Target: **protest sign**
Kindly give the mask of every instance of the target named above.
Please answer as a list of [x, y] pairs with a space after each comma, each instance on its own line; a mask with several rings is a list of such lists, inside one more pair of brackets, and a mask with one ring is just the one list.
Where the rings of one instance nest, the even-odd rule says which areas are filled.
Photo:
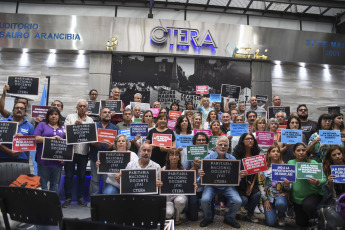
[[274, 143], [274, 133], [272, 132], [265, 132], [257, 131], [256, 134], [256, 139], [258, 144], [261, 145], [273, 145]]
[[187, 145], [193, 145], [192, 138], [193, 140], [193, 136], [191, 135], [176, 135], [176, 148], [181, 147], [185, 149], [187, 148]]
[[217, 141], [219, 136], [209, 136], [208, 150], [209, 149], [215, 149], [216, 147], [216, 141]]
[[281, 136], [281, 143], [287, 143], [294, 144], [301, 143], [302, 141], [302, 130], [283, 129], [282, 129]]
[[206, 134], [208, 137], [211, 136], [211, 130], [199, 129], [193, 129], [193, 133], [194, 135], [198, 132], [202, 132]]
[[100, 102], [98, 101], [87, 101], [88, 105], [87, 108], [87, 112], [91, 115], [99, 115], [100, 113]]
[[341, 143], [341, 139], [340, 130], [319, 130], [319, 135], [321, 139], [320, 142], [321, 144], [336, 145], [340, 145]]
[[167, 123], [168, 128], [174, 131], [177, 121], [175, 120], [168, 120], [168, 125]]
[[221, 87], [221, 95], [222, 97], [226, 97], [230, 96], [230, 98], [234, 98], [238, 99], [239, 98], [240, 90], [241, 92], [241, 87], [239, 86], [226, 84], [222, 84]]
[[295, 165], [281, 164], [272, 164], [272, 181], [283, 181], [286, 179], [290, 181], [290, 182], [294, 182], [296, 181], [295, 170]]
[[133, 112], [133, 108], [136, 106], [139, 106], [142, 114], [144, 112], [147, 110], [150, 110], [150, 104], [148, 103], [134, 102], [130, 102], [131, 109]]
[[101, 105], [101, 109], [105, 107], [109, 108], [112, 113], [121, 114], [123, 113], [121, 112], [122, 106], [122, 100], [102, 100], [100, 101]]
[[147, 136], [148, 134], [148, 124], [135, 124], [131, 123], [130, 126], [130, 135], [132, 136], [136, 136], [138, 135], [143, 136]]
[[102, 129], [98, 129], [98, 133], [97, 138], [98, 136], [98, 142], [103, 142], [103, 143], [107, 142], [114, 143], [115, 138], [117, 134], [117, 130]]
[[331, 174], [335, 175], [336, 178], [334, 179], [333, 180], [334, 183], [345, 183], [345, 165], [333, 165], [329, 166], [331, 167]]
[[7, 121], [0, 121], [0, 143], [3, 144], [12, 144], [13, 140], [13, 136], [17, 133], [18, 125], [18, 123], [17, 122]]
[[210, 94], [210, 100], [211, 104], [213, 102], [221, 102], [221, 94]]
[[169, 119], [174, 120], [176, 120], [181, 116], [182, 112], [178, 111], [174, 111], [170, 110], [169, 113]]
[[249, 157], [242, 159], [242, 160], [245, 170], [247, 171], [249, 175], [252, 174], [261, 172], [267, 170], [267, 167], [265, 157], [264, 155], [258, 155], [256, 156]]
[[38, 117], [45, 118], [46, 116], [47, 111], [52, 107], [50, 106], [44, 106], [36, 105], [32, 105], [31, 111], [31, 115], [34, 119]]
[[296, 167], [296, 178], [299, 179], [307, 179], [313, 177], [313, 178], [318, 180], [322, 180], [323, 176], [323, 172], [322, 165], [321, 163], [311, 163], [301, 162], [297, 162]]
[[8, 84], [10, 88], [7, 92], [7, 93], [11, 94], [30, 95], [38, 95], [39, 89], [39, 77], [34, 77], [14, 76], [9, 76], [8, 79], [7, 84]]
[[285, 120], [287, 121], [289, 119], [290, 115], [290, 107], [288, 106], [270, 106], [272, 107], [268, 107], [269, 118], [275, 118], [275, 115], [279, 112], [283, 112], [287, 115], [286, 116]]
[[161, 173], [161, 180], [163, 184], [163, 185], [160, 189], [160, 194], [163, 195], [174, 195], [178, 194], [191, 195], [195, 195], [196, 193], [194, 185], [195, 179], [195, 170], [162, 170]]
[[100, 161], [100, 165], [97, 169], [97, 173], [100, 174], [116, 173], [120, 172], [121, 169], [125, 169], [128, 163], [130, 162], [131, 158], [131, 153], [129, 152], [108, 151], [99, 151], [98, 154], [98, 160]]
[[267, 103], [266, 101], [268, 100], [268, 96], [266, 95], [256, 95], [258, 106], [262, 107], [261, 106]]
[[128, 141], [130, 141], [134, 139], [134, 136], [131, 136], [130, 133], [130, 128], [126, 129], [120, 130], [118, 130], [118, 135], [122, 134], [127, 136]]
[[209, 94], [209, 87], [206, 85], [202, 85], [200, 86], [196, 86], [196, 94]]
[[86, 124], [70, 125], [66, 125], [66, 134], [67, 144], [87, 143], [93, 142], [97, 142], [97, 132], [96, 123], [84, 123]]
[[192, 160], [192, 161], [196, 158], [203, 159], [208, 153], [208, 149], [207, 145], [189, 145], [191, 146], [187, 146], [187, 160]]
[[160, 110], [160, 108], [150, 108], [151, 111], [153, 115], [153, 117], [158, 117]]
[[51, 138], [44, 138], [43, 144], [42, 159], [53, 160], [73, 161], [73, 145], [67, 145], [66, 140], [59, 140]]
[[206, 159], [202, 160], [202, 170], [203, 170], [205, 174], [201, 179], [201, 184], [204, 185], [212, 185], [233, 186], [237, 186], [239, 185], [239, 181], [240, 161], [238, 160], [213, 160]]
[[157, 174], [156, 169], [121, 169], [120, 171], [121, 175], [120, 184], [120, 194], [156, 194], [158, 193], [158, 189], [156, 186], [156, 182]]
[[172, 147], [172, 134], [163, 134], [153, 133], [152, 140], [152, 144], [156, 146], [163, 147]]
[[230, 126], [231, 136], [240, 136], [244, 133], [248, 133], [249, 130], [248, 123], [232, 123]]
[[12, 151], [18, 152], [27, 151], [36, 151], [36, 140], [35, 136], [15, 136], [17, 137], [13, 137]]

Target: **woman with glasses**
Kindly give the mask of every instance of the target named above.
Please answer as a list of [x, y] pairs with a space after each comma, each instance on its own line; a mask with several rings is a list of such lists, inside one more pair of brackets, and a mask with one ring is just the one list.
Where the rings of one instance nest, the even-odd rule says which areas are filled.
[[[239, 186], [237, 188], [238, 192], [241, 197], [242, 201], [242, 205], [247, 209], [247, 219], [253, 223], [257, 223], [260, 221], [255, 217], [254, 212], [255, 208], [259, 202], [260, 198], [260, 192], [258, 187], [257, 174], [253, 174], [251, 175], [247, 175], [241, 179]], [[245, 169], [243, 164], [242, 159], [249, 157], [255, 156], [260, 154], [260, 149], [255, 138], [253, 134], [247, 133], [241, 134], [241, 136], [237, 145], [234, 149], [233, 155], [237, 160], [241, 160], [241, 170]]]
[[327, 149], [331, 146], [327, 144], [321, 144], [320, 141], [321, 139], [319, 135], [319, 130], [331, 130], [332, 128], [332, 119], [331, 115], [327, 114], [323, 114], [319, 117], [317, 125], [317, 132], [311, 135], [311, 136], [308, 143], [307, 153], [309, 154], [311, 159], [313, 159], [319, 163], [321, 164], [324, 159]]
[[[289, 160], [296, 158], [295, 157], [293, 153], [293, 149], [294, 145], [289, 143], [279, 143], [279, 146], [283, 155], [283, 159], [286, 164]], [[301, 128], [301, 123], [302, 125], [300, 118], [294, 115], [290, 116], [287, 122], [287, 127], [286, 129], [296, 130], [300, 130]], [[302, 132], [302, 142], [305, 143], [308, 141], [305, 138], [305, 136]], [[279, 142], [281, 142], [281, 138], [280, 136]]]
[[204, 98], [203, 94], [200, 94], [201, 98], [200, 100], [200, 104], [198, 105], [197, 110], [200, 112], [202, 112], [202, 123], [206, 123], [205, 122], [209, 112], [213, 110], [214, 109], [210, 107], [210, 102], [209, 98]]
[[[34, 134], [36, 137], [37, 146], [36, 149], [36, 160], [38, 168], [38, 176], [40, 176], [41, 189], [46, 190], [58, 192], [58, 188], [61, 171], [62, 165], [62, 161], [50, 160], [46, 160], [42, 159], [43, 143], [45, 138], [51, 138], [61, 140], [66, 138], [65, 128], [66, 127], [62, 126], [61, 115], [59, 109], [55, 107], [51, 107], [46, 114], [45, 121], [39, 123], [35, 129]], [[49, 190], [48, 187], [48, 181], [49, 183]]]
[[[167, 197], [166, 212], [166, 219], [171, 219], [174, 215], [175, 217], [175, 225], [180, 225], [181, 223], [180, 216], [187, 203], [187, 196], [183, 195], [179, 195], [178, 194], [174, 195], [168, 195]], [[166, 157], [166, 163], [162, 170], [184, 170], [184, 169], [181, 162], [181, 155], [179, 150], [175, 148], [173, 148], [168, 151], [168, 153]]]

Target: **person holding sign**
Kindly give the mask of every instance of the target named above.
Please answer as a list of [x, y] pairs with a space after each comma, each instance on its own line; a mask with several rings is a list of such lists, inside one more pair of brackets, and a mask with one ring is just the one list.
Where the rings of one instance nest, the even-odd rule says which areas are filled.
[[259, 112], [263, 112], [267, 111], [263, 108], [258, 106], [257, 98], [255, 96], [251, 96], [249, 101], [250, 103], [250, 107], [245, 111], [247, 112], [252, 111]]
[[[142, 101], [142, 94], [140, 93], [136, 93], [135, 95], [134, 93], [134, 97], [133, 101], [136, 102], [141, 103]], [[125, 107], [127, 109], [131, 109], [131, 104], [130, 104]]]
[[[107, 99], [108, 100], [120, 100], [120, 95], [121, 93], [119, 88], [118, 87], [114, 87], [112, 90], [112, 97]], [[123, 115], [119, 114], [112, 113], [111, 115], [112, 117], [111, 122], [116, 125], [118, 123], [122, 121], [122, 116]], [[124, 103], [122, 102], [120, 111], [123, 111], [125, 107]]]
[[217, 111], [210, 111], [207, 116], [206, 121], [204, 124], [203, 128], [206, 129], [210, 129], [210, 125], [212, 121], [217, 120], [218, 120], [218, 116], [216, 112]]
[[[89, 92], [89, 101], [96, 102], [97, 100], [98, 95], [98, 91], [95, 89], [91, 89]], [[95, 122], [98, 122], [99, 120], [99, 116], [97, 115], [91, 114], [88, 112], [87, 111], [87, 115], [91, 117]]]
[[[256, 132], [265, 132], [267, 129], [266, 119], [264, 118], [257, 118], [254, 122], [252, 132], [253, 130], [253, 134], [257, 140], [258, 136]], [[266, 155], [269, 145], [265, 145], [261, 144], [259, 145], [261, 152], [261, 154]]]
[[[242, 204], [247, 210], [247, 219], [254, 223], [258, 223], [260, 221], [255, 217], [254, 212], [255, 208], [259, 202], [260, 198], [260, 192], [258, 187], [257, 174], [253, 174], [251, 175], [245, 175], [241, 181], [237, 189], [242, 200]], [[253, 134], [247, 133], [241, 134], [241, 136], [237, 145], [234, 149], [233, 156], [238, 160], [242, 160], [244, 158], [255, 156], [260, 154], [260, 149], [255, 138]], [[241, 171], [245, 169], [242, 161], [241, 163]]]
[[[224, 223], [229, 225], [234, 228], [241, 228], [240, 224], [235, 220], [236, 213], [240, 208], [242, 204], [241, 198], [235, 186], [219, 186], [205, 185], [201, 201], [201, 205], [204, 212], [204, 219], [200, 223], [200, 227], [205, 227], [212, 223], [213, 223], [213, 216], [211, 208], [214, 205], [212, 201], [216, 194], [221, 194], [230, 202], [230, 206], [228, 211], [224, 219]], [[236, 160], [235, 157], [227, 153], [229, 142], [227, 137], [222, 136], [217, 139], [216, 145], [216, 152], [207, 155], [204, 159], [217, 159]], [[199, 171], [199, 177], [205, 176], [208, 172], [201, 169]], [[246, 171], [242, 170], [239, 175], [242, 179], [246, 175]]]
[[[295, 157], [293, 153], [294, 144], [286, 143], [279, 143], [279, 146], [283, 155], [283, 159], [286, 164], [289, 160], [296, 158]], [[286, 129], [296, 130], [300, 130], [301, 128], [301, 122], [300, 118], [294, 115], [292, 115], [288, 120]], [[302, 142], [305, 143], [306, 143], [305, 135], [302, 132]], [[280, 136], [279, 142], [281, 142], [281, 138], [283, 138]]]
[[321, 139], [319, 135], [319, 130], [331, 130], [332, 119], [331, 115], [327, 114], [321, 114], [318, 120], [317, 127], [317, 131], [313, 134], [311, 136], [308, 143], [308, 147], [307, 151], [311, 158], [315, 160], [319, 163], [323, 163], [322, 162], [325, 156], [325, 154], [330, 145], [325, 144], [321, 144], [320, 141]]
[[327, 150], [323, 163], [323, 171], [326, 176], [328, 180], [327, 187], [329, 193], [329, 197], [326, 201], [327, 206], [328, 205], [335, 205], [341, 194], [345, 193], [345, 183], [337, 183], [332, 180], [336, 180], [336, 176], [331, 172], [331, 166], [334, 165], [338, 165], [345, 166], [345, 155], [340, 146], [332, 146]]
[[213, 120], [215, 121], [212, 121], [210, 125], [210, 129], [212, 134], [212, 136], [226, 136], [226, 134], [221, 131], [221, 126], [219, 121], [217, 120]]
[[144, 112], [142, 117], [141, 122], [144, 123], [148, 124], [149, 132], [153, 127], [154, 129], [155, 124], [153, 118], [153, 114], [151, 110], [148, 110]]
[[278, 131], [279, 124], [277, 119], [275, 118], [270, 118], [268, 121], [268, 127], [269, 131], [274, 133], [274, 141], [275, 145], [277, 145], [279, 140], [280, 135]]
[[[97, 174], [97, 171], [96, 162], [98, 158], [98, 152], [101, 151], [110, 151], [112, 150], [112, 146], [113, 144], [108, 141], [108, 142], [104, 143], [100, 142], [94, 142], [90, 144], [90, 156], [91, 174], [92, 178], [90, 183], [91, 187], [91, 194], [94, 195], [99, 194], [100, 184], [101, 177], [102, 177], [103, 185], [102, 192], [105, 187], [105, 185], [106, 177], [100, 174]], [[105, 107], [101, 109], [100, 116], [100, 121], [96, 123], [97, 130], [99, 129], [114, 130], [118, 130], [118, 129], [115, 125], [110, 122], [111, 118], [111, 112], [109, 108]]]
[[[12, 115], [11, 115], [7, 118], [6, 118], [1, 121], [11, 121], [18, 122], [18, 128], [16, 136], [22, 136], [33, 135], [34, 131], [34, 128], [32, 124], [28, 122], [28, 121], [25, 117], [26, 112], [26, 108], [24, 104], [20, 102], [16, 102], [18, 103], [15, 103], [12, 111]], [[1, 144], [0, 147], [0, 162], [5, 162], [18, 161], [22, 162], [29, 163], [29, 152], [16, 152], [12, 151], [12, 144]]]
[[[150, 130], [145, 143], [152, 144], [153, 139], [153, 135], [154, 133], [159, 134], [171, 134], [172, 136], [172, 146], [170, 147], [174, 148], [176, 147], [175, 136], [174, 132], [170, 129], [167, 126], [167, 116], [163, 114], [159, 114], [157, 118], [157, 123], [156, 128], [154, 128]], [[152, 160], [158, 163], [162, 168], [165, 164], [166, 155], [169, 148], [165, 147], [161, 147], [155, 146], [152, 145]]]
[[214, 109], [210, 107], [210, 102], [209, 98], [204, 98], [204, 95], [202, 94], [200, 94], [201, 98], [200, 100], [200, 104], [197, 106], [197, 110], [200, 112], [202, 112], [202, 123], [205, 123], [206, 118], [209, 112], [213, 110]]
[[201, 129], [203, 128], [202, 123], [202, 117], [199, 113], [195, 113], [192, 117], [191, 126], [192, 124], [192, 129]]
[[156, 100], [153, 104], [152, 108], [157, 108], [161, 109], [161, 103], [157, 101]]
[[[341, 134], [345, 135], [345, 130], [344, 121], [343, 123], [344, 118], [343, 114], [339, 113], [334, 113], [336, 114], [332, 114], [332, 130], [339, 130]], [[341, 142], [345, 143], [345, 138], [341, 138]]]
[[[83, 206], [81, 207], [85, 207], [88, 205], [84, 202], [83, 195], [83, 189], [85, 181], [86, 168], [88, 161], [89, 147], [89, 143], [83, 143], [79, 144], [73, 144], [74, 154], [73, 161], [69, 162], [65, 162], [64, 167], [66, 176], [65, 177], [65, 183], [64, 187], [65, 191], [65, 201], [62, 205], [63, 208], [67, 208], [71, 203], [72, 199], [73, 179], [75, 169], [75, 165], [77, 165], [77, 170], [78, 192], [77, 190], [78, 205]], [[83, 99], [78, 100], [76, 108], [78, 113], [70, 114], [67, 116], [65, 121], [65, 125], [79, 125], [85, 123], [94, 123], [92, 119], [86, 115], [87, 109], [87, 101]]]
[[[275, 227], [277, 224], [281, 227], [285, 226], [285, 222], [284, 217], [288, 207], [288, 193], [292, 184], [286, 179], [282, 182], [283, 181], [272, 181], [272, 164], [284, 164], [280, 150], [277, 145], [272, 145], [268, 148], [266, 157], [267, 171], [260, 172], [258, 175], [258, 184], [260, 191], [262, 199], [264, 202], [264, 207], [265, 221], [267, 226]], [[278, 215], [278, 221], [276, 220]]]
[[[197, 189], [196, 195], [192, 195], [188, 196], [188, 203], [187, 218], [192, 221], [194, 221], [198, 220], [198, 213], [200, 200], [202, 195], [203, 187], [204, 186], [199, 186], [198, 191]], [[192, 139], [193, 145], [207, 145], [209, 141], [208, 137], [205, 133], [201, 132], [197, 132]], [[196, 157], [193, 161], [189, 160], [185, 161], [184, 166], [185, 170], [196, 170], [196, 172], [200, 169], [200, 165], [201, 161], [200, 159]]]
[[[166, 214], [166, 218], [171, 219], [174, 215], [175, 217], [175, 225], [180, 225], [181, 223], [180, 216], [187, 203], [187, 196], [185, 195], [168, 195], [167, 197]], [[171, 148], [168, 152], [166, 160], [166, 164], [163, 168], [162, 170], [182, 170], [184, 169], [181, 162], [181, 155], [179, 150], [175, 148]]]
[[170, 106], [170, 111], [179, 111], [179, 104], [175, 102], [173, 102]]
[[[230, 142], [230, 149], [232, 153], [234, 149], [237, 145], [240, 138], [240, 136], [233, 136], [231, 135], [231, 131], [228, 131], [227, 134], [228, 138]], [[234, 118], [234, 122], [232, 123], [245, 123], [243, 117], [244, 116], [239, 115]]]
[[[322, 185], [326, 182], [327, 178], [323, 174], [323, 178], [321, 181], [317, 180], [312, 177], [308, 179], [297, 179], [296, 177], [296, 182], [293, 183], [290, 195], [290, 197], [294, 205], [294, 209], [296, 216], [295, 220], [297, 225], [300, 227], [306, 227], [310, 226], [309, 220], [317, 218], [317, 208], [323, 197], [323, 192]], [[314, 160], [309, 160], [306, 151], [306, 145], [303, 143], [298, 143], [293, 146], [293, 152], [296, 158], [287, 163], [291, 165], [296, 165], [297, 162], [318, 163]]]
[[[36, 160], [38, 168], [38, 176], [40, 176], [41, 189], [46, 190], [58, 192], [62, 164], [60, 161], [52, 160], [45, 160], [41, 159], [42, 155], [43, 146], [43, 142], [45, 137], [51, 137], [58, 140], [66, 139], [66, 134], [64, 126], [62, 126], [61, 115], [59, 110], [55, 107], [51, 107], [46, 113], [45, 122], [40, 122], [35, 129], [34, 134], [36, 137], [37, 146], [36, 147]], [[49, 190], [48, 187], [48, 181], [49, 183]]]
[[[130, 157], [131, 161], [136, 161], [139, 159], [136, 153], [129, 151], [130, 143], [128, 140], [126, 135], [122, 134], [116, 136], [113, 147], [116, 151], [123, 152], [130, 152]], [[120, 185], [117, 179], [119, 178], [119, 173], [115, 174], [108, 174], [107, 179], [106, 177], [106, 182], [103, 194], [119, 194], [120, 192]], [[101, 162], [97, 160], [96, 165], [96, 167], [99, 167], [100, 163]]]
[[174, 130], [177, 135], [191, 135], [192, 133], [192, 128], [190, 123], [188, 119], [185, 115], [183, 115], [178, 118], [175, 126], [175, 130]]

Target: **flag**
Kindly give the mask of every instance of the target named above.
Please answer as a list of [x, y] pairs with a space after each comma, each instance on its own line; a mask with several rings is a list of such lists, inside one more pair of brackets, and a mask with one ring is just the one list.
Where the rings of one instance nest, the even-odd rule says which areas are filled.
[[41, 98], [40, 104], [41, 106], [45, 106], [46, 105], [47, 93], [46, 89], [46, 85], [45, 83]]

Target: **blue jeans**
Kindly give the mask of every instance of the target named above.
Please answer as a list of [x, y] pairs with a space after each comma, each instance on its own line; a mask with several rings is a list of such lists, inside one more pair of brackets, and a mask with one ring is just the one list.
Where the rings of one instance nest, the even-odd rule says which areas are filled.
[[64, 187], [65, 191], [65, 199], [72, 199], [73, 179], [75, 169], [75, 165], [77, 165], [77, 182], [78, 186], [77, 195], [78, 199], [84, 198], [83, 197], [83, 189], [85, 181], [86, 168], [88, 160], [88, 155], [74, 154], [73, 161], [71, 162], [65, 162], [64, 166], [66, 175], [65, 178], [65, 183]]
[[48, 190], [48, 188], [47, 183], [50, 182], [50, 184], [49, 191], [53, 191], [58, 192], [60, 175], [61, 175], [61, 168], [54, 168], [45, 166], [40, 163], [37, 163], [38, 176], [40, 176], [40, 181], [42, 190]]
[[248, 213], [248, 216], [250, 216], [254, 214], [255, 207], [256, 207], [260, 200], [261, 195], [259, 190], [259, 192], [255, 193], [251, 193], [251, 195], [249, 197], [245, 196], [241, 196], [243, 206], [247, 209]]
[[97, 170], [96, 161], [94, 161], [91, 159], [90, 158], [91, 172], [91, 177], [92, 175], [91, 182], [91, 195], [95, 195], [100, 194], [99, 189], [100, 191], [100, 183], [102, 177], [102, 191], [104, 190], [107, 176], [106, 174], [97, 174]]
[[211, 207], [213, 204], [212, 200], [216, 194], [221, 194], [226, 197], [226, 198], [230, 203], [231, 204], [229, 210], [226, 215], [225, 218], [230, 222], [234, 221], [237, 212], [240, 208], [242, 204], [242, 201], [240, 196], [236, 188], [232, 186], [210, 186], [206, 185], [204, 189], [201, 200], [201, 205], [204, 212], [205, 217], [205, 221], [206, 220], [210, 221], [213, 220], [213, 216], [212, 212]]
[[120, 192], [118, 188], [112, 185], [107, 183], [104, 190], [103, 194], [119, 194]]
[[[278, 218], [285, 217], [285, 212], [287, 211], [288, 205], [288, 200], [286, 196], [280, 196], [275, 199], [274, 203], [270, 203], [271, 205], [271, 210], [267, 211], [265, 207], [264, 210], [266, 225], [273, 227], [277, 225], [277, 216], [280, 217]], [[277, 215], [277, 211], [278, 211], [278, 215]]]

